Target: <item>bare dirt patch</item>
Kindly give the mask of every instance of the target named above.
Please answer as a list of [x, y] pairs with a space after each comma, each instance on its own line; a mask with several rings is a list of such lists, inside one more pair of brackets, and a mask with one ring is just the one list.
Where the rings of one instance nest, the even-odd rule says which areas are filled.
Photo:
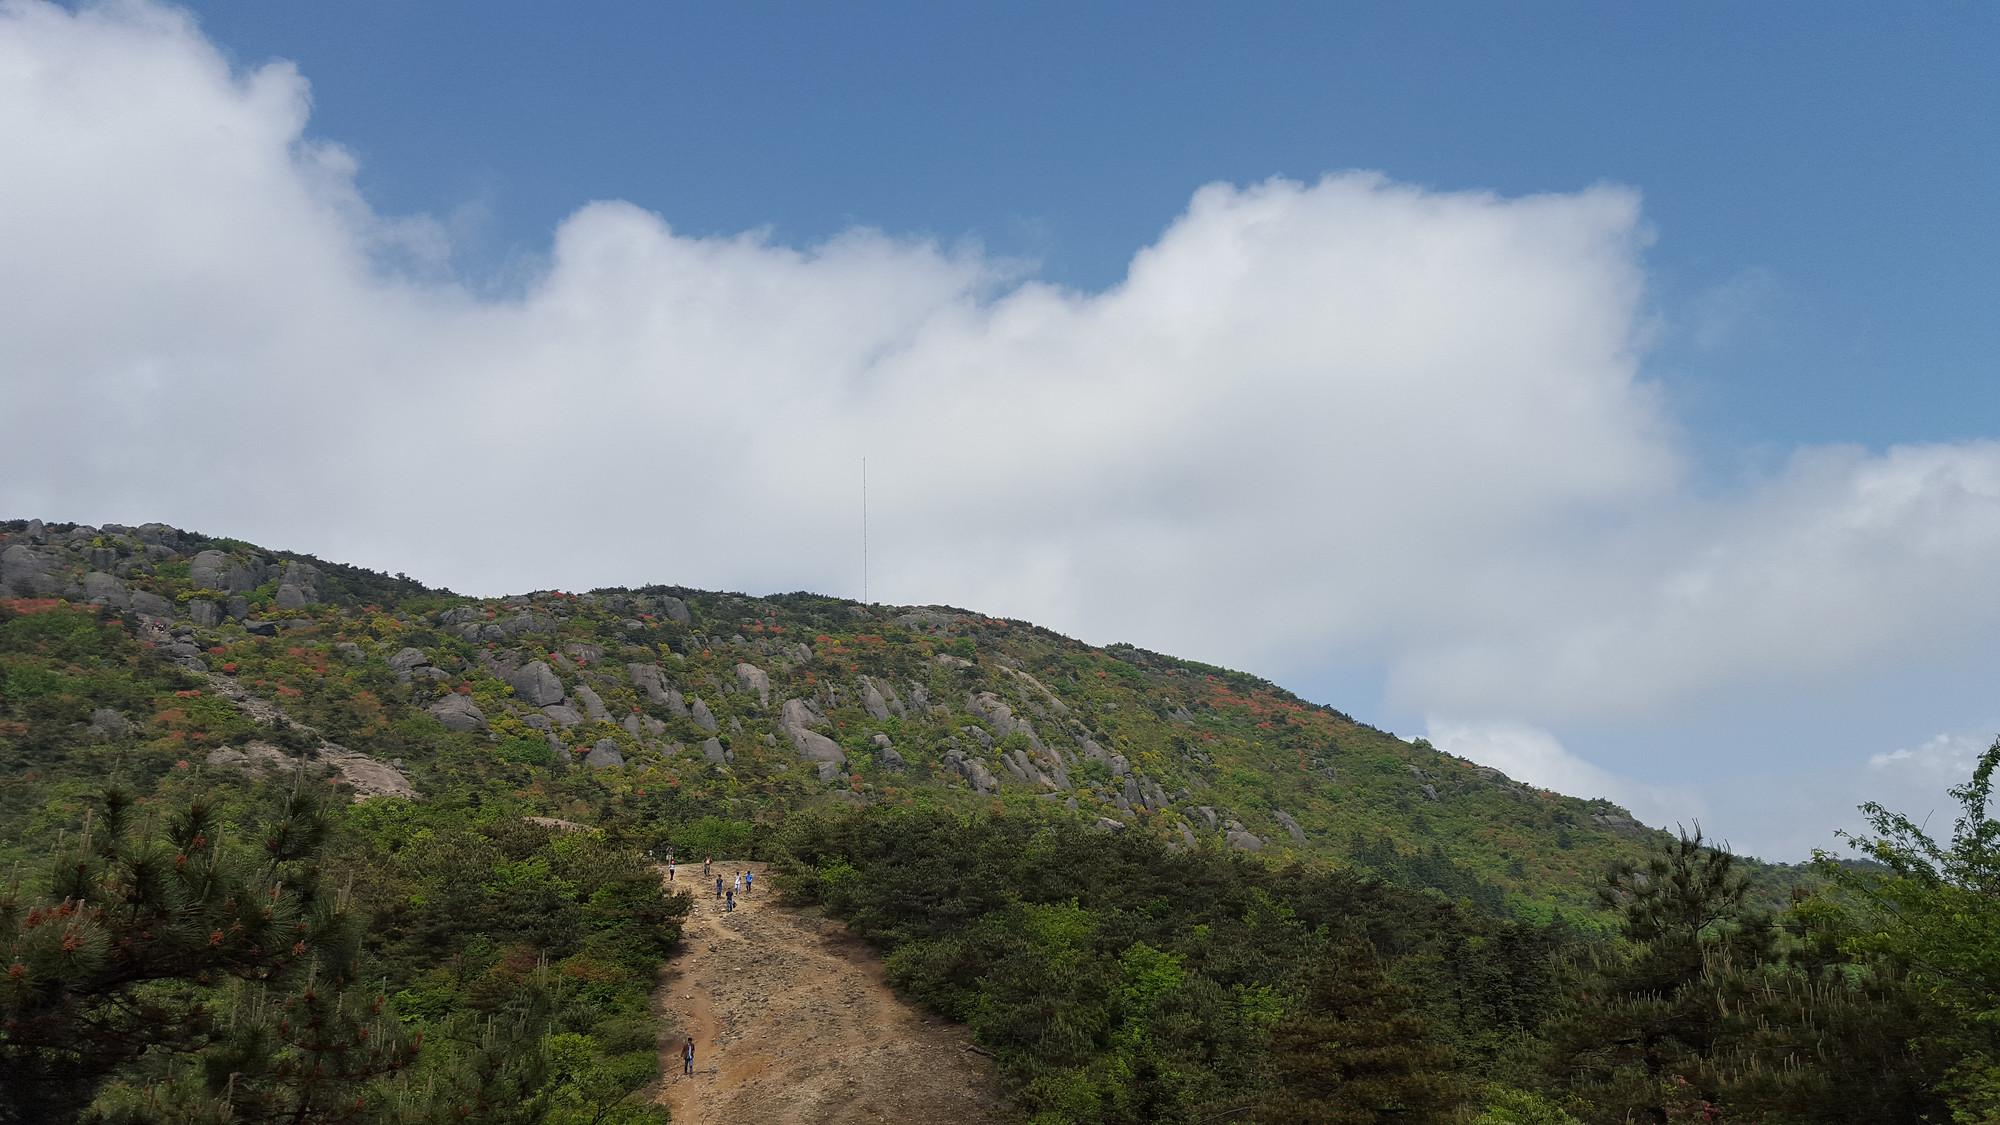
[[[839, 1125], [882, 1122], [967, 1125], [1000, 1120], [1004, 1109], [990, 1061], [972, 1051], [969, 1033], [906, 1006], [885, 984], [880, 959], [840, 923], [815, 912], [777, 905], [774, 890], [764, 885], [726, 914], [699, 865], [681, 869], [677, 887], [695, 890], [697, 910], [686, 926], [684, 951], [668, 967], [653, 1002], [663, 1021], [663, 1084], [657, 1098], [681, 1125]], [[679, 1047], [689, 1033], [696, 1041], [696, 1074], [684, 1077]], [[762, 863], [720, 862], [714, 869], [727, 878], [748, 870], [763, 879]]]

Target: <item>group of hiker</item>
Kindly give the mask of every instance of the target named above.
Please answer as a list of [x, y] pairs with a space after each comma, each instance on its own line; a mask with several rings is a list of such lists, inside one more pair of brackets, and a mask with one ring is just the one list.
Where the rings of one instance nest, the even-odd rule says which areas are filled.
[[[751, 893], [754, 882], [754, 872], [745, 870], [737, 873], [732, 881], [726, 881], [724, 876], [714, 871], [713, 857], [705, 857], [703, 863], [703, 878], [714, 877], [716, 898], [724, 902], [724, 911], [733, 911], [736, 906], [736, 899], [739, 893], [746, 897]], [[693, 1037], [688, 1036], [681, 1050], [684, 1076], [694, 1075], [695, 1043]], [[677, 880], [677, 864], [670, 853], [666, 859], [670, 882]]]
[[[733, 911], [739, 894], [746, 897], [751, 893], [754, 881], [754, 872], [746, 871], [736, 873], [733, 882], [726, 882], [723, 876], [714, 873], [714, 862], [712, 857], [705, 857], [703, 864], [704, 878], [714, 876], [716, 898], [725, 901], [725, 911]], [[670, 853], [666, 862], [670, 882], [677, 882], [677, 863]]]

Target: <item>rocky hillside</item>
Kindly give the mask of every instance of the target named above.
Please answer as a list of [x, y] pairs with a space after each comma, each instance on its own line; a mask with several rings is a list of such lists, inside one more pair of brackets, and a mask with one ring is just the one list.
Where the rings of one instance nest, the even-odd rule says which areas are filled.
[[[0, 760], [6, 819], [18, 825], [82, 778], [34, 768], [62, 746], [93, 746], [105, 769], [199, 768], [272, 777], [306, 771], [352, 788], [355, 800], [467, 793], [529, 812], [591, 820], [651, 801], [701, 799], [726, 820], [751, 823], [828, 802], [984, 808], [1082, 818], [1108, 832], [1152, 835], [1179, 847], [1235, 848], [1273, 858], [1332, 860], [1505, 914], [1587, 908], [1597, 873], [1653, 835], [1620, 808], [1525, 787], [1493, 769], [1396, 738], [1252, 676], [1125, 646], [1096, 647], [1029, 624], [946, 606], [888, 607], [802, 593], [760, 597], [659, 586], [476, 599], [354, 567], [159, 525], [89, 527], [14, 520], [0, 526], [0, 602], [22, 615], [50, 614], [49, 640], [1, 653]], [[150, 655], [145, 668], [65, 652], [56, 621], [81, 613], [120, 624]], [[0, 830], [0, 852], [21, 838]]]

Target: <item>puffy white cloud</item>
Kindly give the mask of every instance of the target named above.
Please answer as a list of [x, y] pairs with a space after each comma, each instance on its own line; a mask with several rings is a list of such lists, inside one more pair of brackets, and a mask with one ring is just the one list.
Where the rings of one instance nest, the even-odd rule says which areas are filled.
[[[960, 603], [1279, 675], [1335, 661], [1386, 668], [1389, 704], [1410, 713], [1511, 716], [1538, 725], [1644, 716], [1727, 685], [1797, 682], [1992, 635], [2000, 617], [2000, 448], [1988, 444], [1801, 451], [1781, 474], [1718, 499], [1693, 494], [1674, 425], [1640, 377], [1643, 230], [1636, 194], [1613, 186], [1524, 198], [1420, 190], [1365, 173], [1206, 188], [1109, 291], [1082, 294], [1024, 278], [1017, 264], [861, 229], [803, 249], [759, 235], [691, 239], [628, 203], [584, 205], [556, 230], [547, 268], [516, 298], [489, 298], [449, 277], [445, 226], [372, 213], [343, 150], [305, 137], [310, 91], [288, 64], [235, 73], [181, 12], [134, 0], [74, 11], [30, 0], [0, 2], [0, 246], [0, 510], [91, 521], [161, 519], [412, 573], [470, 591], [664, 581], [735, 588], [860, 592], [860, 459], [869, 461], [873, 592], [881, 601]], [[1517, 729], [1491, 747], [1597, 782]]]
[[1427, 722], [1426, 739], [1442, 751], [1498, 768], [1516, 780], [1572, 796], [1609, 799], [1634, 813], [1642, 822], [1654, 825], [1678, 825], [1691, 832], [1704, 822], [1708, 806], [1693, 785], [1661, 786], [1614, 774], [1573, 754], [1549, 731], [1517, 721], [1474, 722], [1433, 717]]

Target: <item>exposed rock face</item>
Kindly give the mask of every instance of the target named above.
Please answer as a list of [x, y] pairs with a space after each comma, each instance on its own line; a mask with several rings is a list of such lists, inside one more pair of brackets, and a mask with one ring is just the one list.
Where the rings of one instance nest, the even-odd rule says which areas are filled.
[[657, 612], [683, 625], [691, 624], [692, 616], [686, 604], [680, 598], [668, 596], [660, 596], [653, 599]]
[[769, 707], [770, 683], [768, 674], [762, 669], [748, 663], [738, 663], [734, 669], [738, 684], [743, 691], [757, 693], [760, 707]]
[[[353, 664], [365, 663], [366, 655], [356, 642], [338, 642], [333, 647], [344, 659]], [[194, 603], [190, 602], [191, 608]], [[197, 620], [197, 624], [201, 623]]]
[[57, 592], [57, 582], [50, 573], [57, 563], [54, 557], [37, 551], [25, 544], [16, 543], [8, 545], [0, 554], [0, 592], [23, 597], [46, 596]]
[[581, 643], [569, 643], [564, 650], [580, 665], [586, 665], [601, 661], [604, 655], [601, 647], [595, 644]]
[[419, 648], [405, 647], [390, 657], [387, 662], [391, 670], [401, 675], [407, 675], [417, 668], [430, 664], [430, 658]]
[[565, 728], [580, 724], [583, 720], [583, 716], [572, 707], [565, 703], [559, 703], [547, 706], [543, 710], [545, 715]]
[[907, 771], [907, 762], [893, 746], [884, 746], [880, 757], [882, 769], [890, 772], [902, 773]]
[[486, 717], [470, 696], [454, 693], [429, 705], [427, 710], [449, 729], [462, 732], [482, 729], [486, 724]]
[[197, 589], [228, 590], [227, 574], [232, 562], [226, 552], [209, 550], [198, 553], [190, 565], [190, 580]]
[[1127, 825], [1120, 821], [1111, 818], [1099, 817], [1095, 825], [1098, 830], [1110, 833], [1121, 833], [1127, 830]]
[[1214, 831], [1218, 826], [1219, 822], [1218, 815], [1215, 809], [1209, 806], [1197, 806], [1191, 811], [1203, 818], [1209, 830]]
[[1198, 842], [1193, 832], [1185, 822], [1181, 822], [1177, 826], [1185, 847], [1190, 848], [1196, 847]]
[[588, 717], [595, 721], [609, 721], [612, 717], [600, 697], [587, 685], [579, 684], [573, 693], [575, 700], [581, 703]]
[[93, 711], [88, 733], [93, 740], [107, 740], [123, 737], [133, 729], [133, 725], [114, 709], [100, 707]]
[[1273, 817], [1286, 831], [1295, 843], [1303, 845], [1308, 841], [1302, 828], [1294, 818], [1283, 811], [1273, 810]]
[[1250, 833], [1238, 822], [1231, 820], [1226, 822], [1224, 835], [1225, 841], [1234, 847], [1251, 852], [1260, 852], [1265, 843], [1261, 838]]
[[544, 707], [558, 703], [565, 697], [561, 682], [547, 664], [539, 660], [529, 663], [511, 674], [506, 678], [519, 697], [531, 705]]
[[606, 737], [597, 741], [583, 761], [588, 768], [599, 769], [621, 767], [625, 764], [625, 760], [615, 741]]
[[1125, 777], [1130, 774], [1130, 766], [1128, 760], [1121, 754], [1110, 755], [1109, 766], [1114, 778]]
[[129, 606], [130, 598], [124, 583], [112, 575], [99, 572], [93, 572], [83, 575], [82, 584], [85, 599], [92, 604], [105, 605], [122, 608]]
[[845, 753], [833, 740], [807, 728], [808, 724], [819, 721], [799, 698], [785, 700], [781, 709], [780, 728], [792, 742], [796, 751], [806, 760], [839, 764], [845, 762]]
[[703, 741], [702, 751], [705, 758], [712, 763], [721, 764], [734, 760], [733, 752], [723, 746], [719, 739], [712, 737]]
[[868, 677], [863, 677], [861, 699], [863, 708], [870, 717], [878, 721], [886, 721], [891, 715], [885, 698], [873, 682]]
[[713, 713], [698, 696], [693, 698], [690, 715], [695, 724], [712, 733], [719, 731], [719, 725]]
[[337, 771], [340, 780], [355, 789], [353, 800], [357, 803], [379, 796], [387, 796], [408, 799], [416, 797], [415, 791], [403, 774], [392, 766], [353, 752], [332, 743], [323, 743], [316, 757]]
[[187, 604], [191, 622], [198, 627], [211, 628], [221, 625], [223, 616], [221, 607], [214, 601], [206, 599], [191, 599]]
[[997, 779], [983, 763], [966, 755], [961, 749], [954, 748], [946, 752], [943, 764], [945, 768], [962, 776], [980, 793], [989, 793], [997, 791], [999, 784]]
[[1011, 708], [991, 692], [980, 692], [966, 696], [968, 711], [986, 720], [1002, 736], [1015, 731], [1017, 723]]
[[173, 616], [173, 605], [164, 598], [146, 591], [135, 591], [130, 596], [130, 606], [134, 611], [164, 618]]
[[305, 764], [276, 747], [263, 742], [252, 742], [242, 750], [226, 747], [220, 747], [210, 752], [205, 759], [210, 766], [239, 768], [252, 777], [264, 777], [274, 773], [294, 773]]
[[628, 675], [634, 685], [655, 702], [666, 702], [666, 686], [659, 668], [653, 665], [641, 663], [629, 663], [627, 667]]

